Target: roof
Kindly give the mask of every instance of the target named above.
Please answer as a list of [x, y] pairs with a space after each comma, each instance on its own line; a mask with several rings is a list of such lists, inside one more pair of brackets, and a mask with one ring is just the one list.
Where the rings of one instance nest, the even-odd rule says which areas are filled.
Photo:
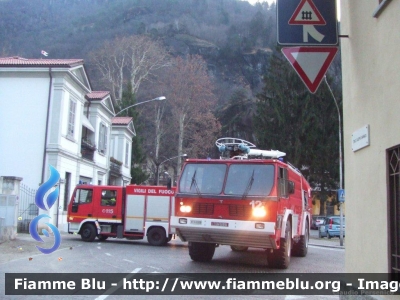
[[101, 100], [103, 99], [111, 93], [108, 91], [92, 91], [92, 92], [85, 95], [86, 99], [91, 100]]
[[0, 67], [66, 67], [70, 68], [79, 65], [83, 65], [84, 62], [83, 59], [29, 59], [17, 56], [11, 57], [0, 57]]
[[116, 117], [112, 118], [112, 125], [127, 125], [134, 119], [131, 117]]

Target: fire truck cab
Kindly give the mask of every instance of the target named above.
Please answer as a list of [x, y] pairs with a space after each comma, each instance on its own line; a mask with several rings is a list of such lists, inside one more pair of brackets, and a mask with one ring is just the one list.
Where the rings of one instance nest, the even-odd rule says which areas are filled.
[[68, 207], [68, 232], [79, 234], [84, 241], [90, 242], [94, 241], [97, 236], [99, 240], [105, 240], [110, 237], [117, 238], [138, 239], [142, 239], [147, 235], [148, 242], [153, 245], [158, 246], [164, 245], [171, 240], [174, 231], [171, 230], [169, 220], [173, 204], [175, 189], [167, 189], [166, 187], [129, 185], [125, 187], [117, 186], [78, 185], [75, 189]]
[[245, 251], [250, 247], [262, 248], [266, 250], [266, 254], [269, 267], [280, 268], [285, 268], [289, 266], [291, 256], [306, 256], [308, 247], [312, 203], [310, 186], [298, 169], [287, 163], [283, 162], [284, 153], [276, 150], [263, 150], [255, 149], [255, 145], [244, 140], [233, 138], [224, 138], [217, 140], [216, 145], [223, 156], [219, 159], [187, 159], [184, 163], [177, 187], [175, 198], [175, 209], [171, 217], [171, 225], [176, 231], [181, 240], [189, 242], [189, 255], [193, 261], [211, 261], [217, 245], [230, 245], [233, 251]]

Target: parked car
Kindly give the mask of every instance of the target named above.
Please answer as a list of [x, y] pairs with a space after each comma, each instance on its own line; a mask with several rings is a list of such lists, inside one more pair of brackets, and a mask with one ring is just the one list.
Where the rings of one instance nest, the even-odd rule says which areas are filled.
[[[322, 225], [320, 225], [319, 230], [319, 238], [328, 237], [328, 240], [329, 239], [333, 237], [340, 237], [340, 217], [338, 216], [329, 216], [324, 219], [324, 220]], [[343, 236], [345, 236], [345, 219], [343, 216]]]
[[311, 229], [318, 229], [321, 224], [323, 224], [324, 221], [326, 217], [324, 216], [313, 216], [312, 219]]

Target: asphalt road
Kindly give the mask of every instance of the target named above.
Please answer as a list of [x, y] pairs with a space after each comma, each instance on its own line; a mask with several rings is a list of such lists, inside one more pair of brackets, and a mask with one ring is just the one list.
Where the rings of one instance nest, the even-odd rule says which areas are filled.
[[[268, 268], [264, 250], [252, 248], [245, 252], [234, 252], [227, 246], [217, 247], [213, 260], [208, 263], [197, 263], [192, 261], [188, 254], [187, 244], [175, 239], [164, 247], [155, 247], [148, 244], [146, 240], [136, 241], [130, 241], [122, 239], [113, 239], [101, 242], [97, 240], [91, 243], [84, 243], [78, 235], [62, 235], [62, 243], [58, 250], [48, 255], [42, 254], [36, 249], [35, 245], [42, 245], [33, 240], [29, 235], [19, 236], [17, 240], [11, 243], [13, 247], [6, 243], [0, 244], [0, 252], [5, 255], [0, 255], [0, 299], [53, 299], [57, 296], [4, 296], [5, 287], [4, 283], [5, 273], [163, 273], [344, 273], [344, 249], [339, 246], [339, 239], [328, 240], [311, 238], [308, 254], [305, 258], [292, 257], [290, 267], [285, 270], [279, 270]], [[268, 296], [268, 299], [338, 299], [338, 296], [308, 296], [289, 295], [285, 296]], [[129, 299], [128, 296], [109, 296], [105, 295], [99, 298], [95, 296], [59, 296], [60, 299]], [[190, 298], [200, 299], [213, 298], [218, 296], [191, 296]], [[244, 299], [246, 296], [229, 296], [229, 299]], [[265, 299], [265, 296], [248, 296], [252, 299]], [[135, 296], [135, 298], [148, 299], [150, 296]], [[187, 296], [174, 296], [173, 298], [187, 299]], [[313, 230], [310, 236], [314, 236]]]

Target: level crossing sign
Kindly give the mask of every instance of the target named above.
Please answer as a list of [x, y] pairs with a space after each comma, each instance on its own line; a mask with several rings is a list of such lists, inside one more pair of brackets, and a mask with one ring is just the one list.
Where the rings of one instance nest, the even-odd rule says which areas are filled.
[[336, 10], [336, 0], [277, 0], [277, 16], [278, 38], [278, 44], [285, 46], [329, 46], [338, 45], [337, 13]]

